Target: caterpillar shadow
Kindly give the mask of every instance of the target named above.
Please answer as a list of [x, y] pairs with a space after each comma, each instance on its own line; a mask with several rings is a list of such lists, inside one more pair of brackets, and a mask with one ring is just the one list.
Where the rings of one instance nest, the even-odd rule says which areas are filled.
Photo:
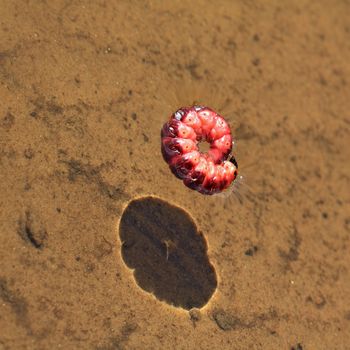
[[207, 243], [202, 233], [198, 231], [196, 225], [189, 215], [182, 209], [152, 196], [131, 201], [123, 213], [120, 223], [119, 230], [120, 238], [122, 243], [121, 252], [124, 261], [129, 268], [134, 269], [134, 276], [138, 285], [144, 290], [155, 295], [160, 300], [177, 307], [181, 307], [188, 310], [195, 307], [200, 309], [209, 301], [217, 286], [217, 279], [215, 271], [207, 256]]

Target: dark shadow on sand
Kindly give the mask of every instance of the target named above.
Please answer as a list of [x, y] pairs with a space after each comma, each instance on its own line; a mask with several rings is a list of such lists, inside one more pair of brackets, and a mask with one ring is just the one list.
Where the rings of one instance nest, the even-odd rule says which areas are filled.
[[122, 244], [122, 257], [129, 268], [134, 269], [134, 276], [139, 286], [146, 291], [154, 294], [157, 298], [175, 306], [187, 309], [203, 307], [208, 301], [217, 287], [216, 273], [207, 256], [207, 245], [202, 233], [198, 231], [194, 222], [184, 210], [159, 199], [151, 197], [146, 197], [131, 201], [123, 213], [120, 224], [119, 231]]

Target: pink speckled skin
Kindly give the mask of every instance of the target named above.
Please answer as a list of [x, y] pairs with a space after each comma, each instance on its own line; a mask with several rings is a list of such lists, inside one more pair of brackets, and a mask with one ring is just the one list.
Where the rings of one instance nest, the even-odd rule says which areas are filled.
[[[224, 118], [208, 107], [194, 106], [181, 108], [173, 114], [168, 122], [164, 124], [161, 133], [161, 147], [164, 160], [168, 163], [170, 168], [174, 175], [183, 181], [186, 186], [203, 194], [211, 195], [222, 191], [229, 187], [232, 182], [236, 179], [238, 173], [237, 168], [237, 163], [234, 157], [228, 158], [232, 149], [232, 138], [230, 129]], [[202, 141], [206, 141], [210, 143], [210, 150], [206, 153], [201, 153], [198, 148], [198, 143]]]

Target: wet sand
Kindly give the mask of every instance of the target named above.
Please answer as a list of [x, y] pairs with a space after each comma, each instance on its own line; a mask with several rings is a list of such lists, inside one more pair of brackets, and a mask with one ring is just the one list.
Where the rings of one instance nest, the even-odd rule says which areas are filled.
[[[91, 3], [76, 1], [0, 1], [0, 349], [328, 349], [350, 349], [350, 243], [349, 180], [350, 66], [350, 5], [348, 1], [270, 1], [263, 3], [247, 1], [98, 1]], [[160, 129], [172, 112], [180, 106], [197, 101], [206, 104], [222, 113], [231, 125], [237, 144], [235, 155], [244, 180], [236, 195], [204, 196], [188, 189], [170, 173], [160, 151]], [[133, 215], [128, 214], [134, 201], [145, 204]]]

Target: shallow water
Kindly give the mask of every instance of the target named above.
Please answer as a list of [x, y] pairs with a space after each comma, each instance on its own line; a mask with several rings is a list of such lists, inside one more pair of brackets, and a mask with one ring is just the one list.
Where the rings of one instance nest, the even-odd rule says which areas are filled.
[[[1, 1], [0, 42], [0, 300], [0, 348], [172, 349], [347, 349], [350, 337], [349, 214], [349, 134], [350, 28], [348, 23], [349, 3], [340, 0], [331, 2], [261, 3], [241, 1], [168, 1], [159, 3], [148, 1], [82, 3], [58, 1], [43, 2]], [[237, 144], [234, 153], [244, 180], [238, 191], [241, 201], [231, 191], [221, 196], [203, 196], [187, 188], [171, 174], [160, 152], [160, 128], [178, 107], [194, 103], [208, 105], [221, 113], [230, 124]], [[194, 223], [188, 239], [183, 231], [170, 238], [160, 231], [159, 258], [142, 272], [140, 280], [123, 253], [123, 241], [120, 223], [130, 202], [150, 196], [172, 208], [180, 208], [182, 220]], [[187, 259], [188, 249], [197, 239], [202, 248], [203, 270]], [[161, 269], [172, 246], [178, 257], [173, 277]], [[202, 282], [206, 272], [215, 271], [215, 277], [200, 284], [203, 290], [192, 289], [191, 276], [197, 272]], [[148, 245], [130, 259], [143, 268]], [[189, 306], [197, 306], [182, 295], [202, 296], [197, 309], [188, 311]], [[171, 222], [163, 215], [162, 228]], [[143, 219], [153, 225], [152, 214]]]

